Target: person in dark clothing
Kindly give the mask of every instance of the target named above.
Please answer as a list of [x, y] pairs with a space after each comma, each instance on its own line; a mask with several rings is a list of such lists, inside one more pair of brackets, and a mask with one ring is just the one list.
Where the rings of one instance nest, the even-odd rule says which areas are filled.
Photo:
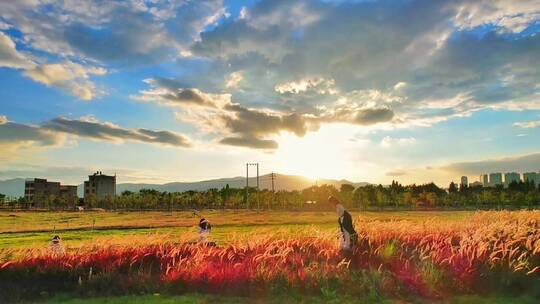
[[350, 253], [357, 242], [358, 238], [357, 233], [354, 227], [352, 219], [350, 213], [346, 211], [344, 207], [338, 199], [331, 195], [328, 199], [329, 203], [334, 204], [336, 211], [338, 215], [338, 222], [340, 229], [340, 250], [345, 254]]

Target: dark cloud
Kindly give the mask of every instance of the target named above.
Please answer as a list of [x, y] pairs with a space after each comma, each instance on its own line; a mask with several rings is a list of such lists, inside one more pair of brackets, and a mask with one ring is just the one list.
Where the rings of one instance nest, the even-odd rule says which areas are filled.
[[371, 109], [363, 109], [356, 112], [353, 122], [357, 124], [364, 125], [370, 125], [378, 123], [390, 121], [394, 117], [394, 113], [391, 109], [387, 108], [375, 108]]
[[75, 52], [85, 57], [94, 59], [104, 62], [110, 62], [133, 65], [134, 64], [146, 64], [160, 61], [166, 59], [168, 55], [174, 52], [174, 45], [170, 43], [168, 35], [160, 25], [152, 22], [150, 18], [140, 18], [138, 14], [123, 12], [118, 14], [107, 26], [99, 30], [89, 27], [85, 24], [79, 23], [69, 24], [64, 27], [61, 39]]
[[84, 138], [89, 138], [97, 140], [112, 141], [134, 141], [180, 147], [187, 147], [191, 146], [189, 139], [183, 135], [168, 131], [159, 131], [144, 129], [126, 129], [107, 122], [100, 122], [94, 119], [68, 119], [63, 117], [59, 117], [46, 122], [38, 126], [16, 123], [8, 121], [4, 116], [0, 116], [0, 144], [16, 148], [17, 145], [32, 144], [43, 146], [54, 146], [63, 143], [63, 134], [69, 134]]
[[259, 30], [256, 30], [247, 25], [245, 21], [242, 20], [233, 22], [228, 22], [212, 31], [201, 33], [201, 42], [197, 42], [192, 48], [193, 52], [201, 56], [226, 59], [233, 56], [242, 55], [252, 52], [256, 52], [262, 55], [268, 60], [273, 61], [282, 56], [285, 49], [280, 47], [287, 41], [286, 37], [279, 27], [275, 26]]
[[395, 177], [397, 177], [407, 175], [407, 172], [402, 170], [392, 170], [394, 171], [389, 171], [385, 173], [386, 176]]
[[353, 105], [354, 106], [339, 106], [333, 109], [328, 110], [320, 114], [320, 121], [325, 122], [341, 122], [367, 126], [391, 121], [394, 117], [394, 113], [392, 109], [387, 107], [369, 108], [359, 108]]
[[443, 170], [461, 173], [461, 174], [478, 175], [493, 172], [528, 172], [533, 171], [538, 172], [540, 169], [540, 153], [538, 153], [521, 156], [487, 160], [455, 163], [442, 167]]
[[11, 122], [6, 122], [1, 124], [0, 125], [0, 144], [12, 144], [31, 143], [35, 143], [42, 146], [50, 146], [58, 144], [61, 142], [61, 139], [57, 133], [48, 131], [43, 129], [38, 126], [27, 125]]
[[197, 106], [218, 108], [219, 107], [230, 102], [230, 95], [224, 94], [215, 94], [205, 93], [196, 88], [186, 88], [179, 82], [173, 79], [159, 78], [154, 78], [144, 80], [152, 87], [148, 90], [142, 91], [139, 95], [131, 97], [138, 100], [160, 103], [165, 105], [185, 107], [190, 106]]
[[225, 107], [227, 111], [220, 115], [220, 118], [229, 133], [236, 136], [223, 138], [220, 143], [229, 145], [233, 145], [261, 149], [278, 149], [278, 143], [272, 140], [265, 140], [264, 137], [277, 134], [283, 131], [290, 132], [302, 137], [307, 133], [309, 122], [302, 116], [294, 113], [290, 114], [286, 114], [268, 113], [263, 111], [245, 108], [237, 104], [230, 104]]
[[201, 96], [198, 90], [190, 89], [182, 89], [176, 92], [172, 92], [164, 95], [163, 98], [174, 103], [191, 103], [199, 105], [216, 106], [202, 96]]
[[135, 130], [129, 129], [125, 129], [110, 123], [104, 123], [93, 120], [73, 120], [62, 117], [58, 117], [43, 124], [41, 128], [52, 131], [71, 134], [76, 136], [109, 141], [117, 141], [128, 140], [169, 145], [173, 146], [188, 147], [190, 146], [189, 140], [185, 136], [167, 131], [155, 131], [144, 129], [139, 129]]
[[226, 145], [245, 147], [249, 148], [258, 149], [263, 149], [270, 150], [277, 149], [279, 144], [273, 140], [269, 140], [261, 139], [253, 137], [227, 137], [220, 140], [219, 139], [219, 143]]
[[266, 135], [283, 131], [288, 131], [293, 133], [300, 137], [304, 136], [307, 131], [307, 122], [305, 118], [294, 113], [286, 115], [273, 114], [257, 110], [249, 109], [243, 107], [237, 104], [230, 104], [225, 107], [226, 110], [234, 113], [234, 116], [224, 115], [222, 117], [226, 125], [232, 133], [241, 133], [257, 135]]
[[187, 147], [191, 146], [190, 142], [185, 136], [175, 133], [168, 131], [156, 131], [145, 129], [137, 129], [137, 133], [144, 135], [147, 137], [144, 141], [156, 143], [169, 144], [169, 145]]

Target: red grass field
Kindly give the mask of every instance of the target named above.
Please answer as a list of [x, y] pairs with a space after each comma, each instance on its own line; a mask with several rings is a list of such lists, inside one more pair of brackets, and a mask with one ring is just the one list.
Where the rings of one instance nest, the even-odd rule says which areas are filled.
[[430, 221], [357, 221], [361, 238], [350, 260], [344, 259], [336, 249], [335, 234], [320, 233], [313, 236], [282, 234], [251, 236], [213, 247], [162, 240], [145, 245], [143, 240], [135, 245], [109, 245], [84, 246], [58, 255], [46, 250], [23, 249], [3, 256], [0, 265], [1, 300], [14, 301], [38, 297], [42, 294], [69, 293], [79, 296], [117, 295], [161, 292], [175, 294], [193, 292], [261, 297], [277, 293], [292, 293], [334, 298], [344, 295], [372, 300], [395, 299], [405, 301], [422, 298], [428, 302], [465, 294], [524, 294], [540, 299], [540, 231], [539, 226], [540, 212], [535, 211], [519, 212], [481, 212], [462, 220], [440, 222]]

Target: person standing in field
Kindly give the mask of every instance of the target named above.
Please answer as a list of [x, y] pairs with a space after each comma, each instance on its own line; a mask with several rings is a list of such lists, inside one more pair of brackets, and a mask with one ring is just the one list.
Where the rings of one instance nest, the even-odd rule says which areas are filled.
[[354, 227], [351, 215], [337, 198], [331, 195], [328, 199], [329, 203], [333, 204], [335, 206], [338, 217], [338, 222], [340, 230], [339, 244], [341, 253], [346, 256], [350, 255], [354, 246], [356, 245], [358, 238], [357, 233]]
[[51, 245], [51, 251], [55, 254], [61, 255], [64, 254], [64, 249], [62, 245], [61, 244], [61, 240], [59, 236], [57, 235], [56, 235], [52, 238]]
[[208, 242], [210, 233], [211, 231], [211, 227], [210, 223], [207, 219], [203, 218], [201, 218], [199, 222], [199, 227], [198, 225], [199, 233], [199, 242], [203, 242], [204, 243]]

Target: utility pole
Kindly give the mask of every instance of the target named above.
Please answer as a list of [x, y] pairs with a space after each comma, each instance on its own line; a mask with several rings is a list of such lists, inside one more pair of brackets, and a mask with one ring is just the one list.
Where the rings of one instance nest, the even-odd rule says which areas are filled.
[[248, 210], [249, 208], [248, 190], [249, 188], [249, 165], [250, 164], [246, 163], [246, 184], [245, 199], [245, 203]]
[[272, 171], [271, 175], [271, 179], [272, 191], [272, 198], [271, 202], [273, 206], [274, 203], [274, 196], [275, 192], [274, 183], [274, 174]]
[[260, 193], [259, 182], [259, 163], [256, 163], [257, 177], [257, 208], [259, 212], [260, 210], [260, 196], [259, 191]]

